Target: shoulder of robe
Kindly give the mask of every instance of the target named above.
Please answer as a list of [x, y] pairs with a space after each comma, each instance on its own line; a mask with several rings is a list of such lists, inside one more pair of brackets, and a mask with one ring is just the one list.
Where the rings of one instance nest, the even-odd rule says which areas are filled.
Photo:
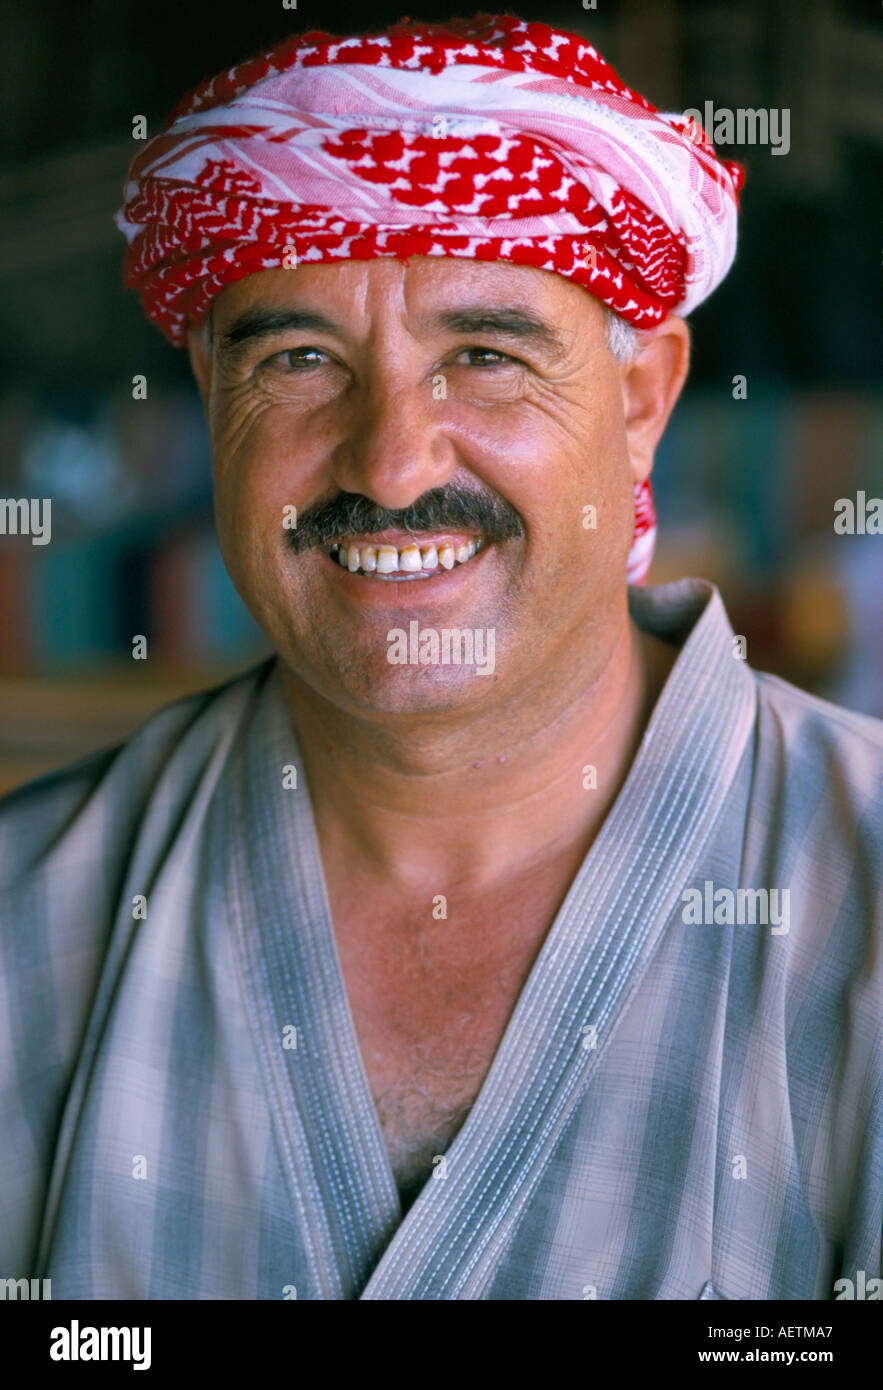
[[99, 1036], [131, 938], [142, 924], [131, 916], [131, 873], [138, 879], [138, 856], [162, 854], [162, 834], [173, 829], [194, 787], [216, 775], [263, 689], [273, 659], [217, 687], [177, 701], [154, 713], [125, 743], [98, 752], [26, 784], [0, 800], [0, 1243], [13, 1273], [35, 1276], [38, 1244], [59, 1137], [81, 1059], [88, 1075], [93, 1055], [88, 1049], [92, 1029]]
[[758, 694], [758, 714], [768, 738], [775, 737], [774, 731], [778, 726], [783, 747], [796, 754], [821, 759], [833, 765], [839, 762], [856, 770], [863, 765], [867, 772], [878, 774], [863, 778], [870, 789], [883, 787], [883, 719], [850, 710], [807, 692], [773, 675], [755, 671]]
[[179, 699], [159, 709], [125, 741], [86, 756], [27, 782], [0, 799], [0, 887], [9, 888], [39, 877], [57, 851], [86, 856], [89, 848], [100, 859], [102, 844], [123, 844], [129, 827], [137, 825], [156, 790], [172, 770], [180, 782], [197, 776], [225, 736], [233, 735], [247, 706], [273, 664], [272, 658], [214, 687]]
[[847, 709], [806, 692], [774, 676], [756, 672], [758, 700], [754, 783], [763, 787], [770, 805], [779, 806], [786, 834], [795, 826], [805, 826], [821, 852], [838, 850], [862, 871], [867, 881], [883, 887], [883, 720]]

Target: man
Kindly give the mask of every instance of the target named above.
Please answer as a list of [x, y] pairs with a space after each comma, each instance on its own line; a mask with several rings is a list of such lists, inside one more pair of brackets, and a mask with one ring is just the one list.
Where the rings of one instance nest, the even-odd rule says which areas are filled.
[[130, 241], [127, 276], [170, 341], [187, 346], [210, 426], [219, 539], [230, 574], [279, 656], [221, 687], [162, 710], [127, 743], [23, 788], [4, 803], [2, 1250], [7, 1270], [51, 1278], [54, 1298], [674, 1299], [835, 1297], [835, 1280], [879, 1277], [883, 1154], [880, 949], [882, 727], [750, 670], [714, 587], [698, 579], [642, 590], [654, 533], [648, 482], [654, 451], [688, 372], [687, 314], [721, 280], [733, 258], [739, 168], [719, 161], [702, 134], [631, 93], [586, 42], [543, 25], [483, 15], [448, 27], [402, 24], [384, 34], [341, 40], [310, 33], [197, 89], [134, 162], [120, 223]]

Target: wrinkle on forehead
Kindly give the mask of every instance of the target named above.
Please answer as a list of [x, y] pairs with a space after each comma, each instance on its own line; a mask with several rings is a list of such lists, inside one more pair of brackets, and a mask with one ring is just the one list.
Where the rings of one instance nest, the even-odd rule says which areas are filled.
[[[321, 302], [328, 318], [338, 318], [333, 305], [338, 298], [345, 307], [349, 328], [370, 336], [385, 323], [395, 322], [410, 336], [432, 323], [427, 322], [448, 307], [518, 310], [546, 323], [551, 331], [545, 349], [555, 352], [554, 336], [567, 352], [576, 338], [603, 341], [605, 328], [602, 304], [584, 289], [550, 272], [499, 262], [477, 262], [453, 258], [413, 257], [405, 261], [382, 257], [370, 260], [301, 265], [293, 270], [274, 269], [255, 273], [225, 288], [218, 297], [225, 318], [231, 318], [258, 302], [275, 309]], [[448, 324], [449, 332], [491, 331]], [[297, 295], [297, 275], [309, 286], [302, 295]], [[290, 287], [295, 293], [279, 293], [276, 286]]]

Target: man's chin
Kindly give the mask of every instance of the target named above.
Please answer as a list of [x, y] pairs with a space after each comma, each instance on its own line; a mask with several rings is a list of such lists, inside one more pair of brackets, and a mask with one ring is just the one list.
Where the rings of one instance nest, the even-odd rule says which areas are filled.
[[[419, 646], [412, 645], [409, 654], [406, 633], [398, 655], [407, 659], [393, 663], [374, 658], [361, 664], [356, 660], [327, 663], [318, 661], [308, 675], [300, 661], [290, 662], [291, 668], [304, 684], [346, 713], [355, 717], [414, 716], [473, 710], [486, 700], [495, 683], [495, 653], [486, 646], [472, 653], [471, 664], [466, 664], [461, 658], [469, 653], [455, 650], [447, 653], [452, 660], [421, 663]], [[413, 662], [406, 658], [410, 655], [416, 658]]]

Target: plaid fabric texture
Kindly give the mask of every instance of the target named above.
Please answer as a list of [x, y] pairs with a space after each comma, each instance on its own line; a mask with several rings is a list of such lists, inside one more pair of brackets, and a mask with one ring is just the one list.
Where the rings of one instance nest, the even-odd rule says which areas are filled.
[[[431, 1179], [404, 1218], [354, 1033], [332, 931], [309, 795], [276, 660], [160, 711], [127, 743], [28, 784], [0, 802], [0, 1277], [52, 1277], [53, 1299], [833, 1299], [835, 1279], [880, 1276], [883, 1172], [883, 724], [813, 698], [733, 657], [733, 633], [717, 590], [699, 579], [629, 593], [634, 620], [681, 647], [626, 781], [548, 933], [474, 1107], [448, 1151], [445, 1179]], [[705, 901], [720, 890], [789, 890], [790, 909], [779, 925], [685, 920], [687, 895]], [[287, 764], [299, 768], [296, 790], [282, 785]]]

